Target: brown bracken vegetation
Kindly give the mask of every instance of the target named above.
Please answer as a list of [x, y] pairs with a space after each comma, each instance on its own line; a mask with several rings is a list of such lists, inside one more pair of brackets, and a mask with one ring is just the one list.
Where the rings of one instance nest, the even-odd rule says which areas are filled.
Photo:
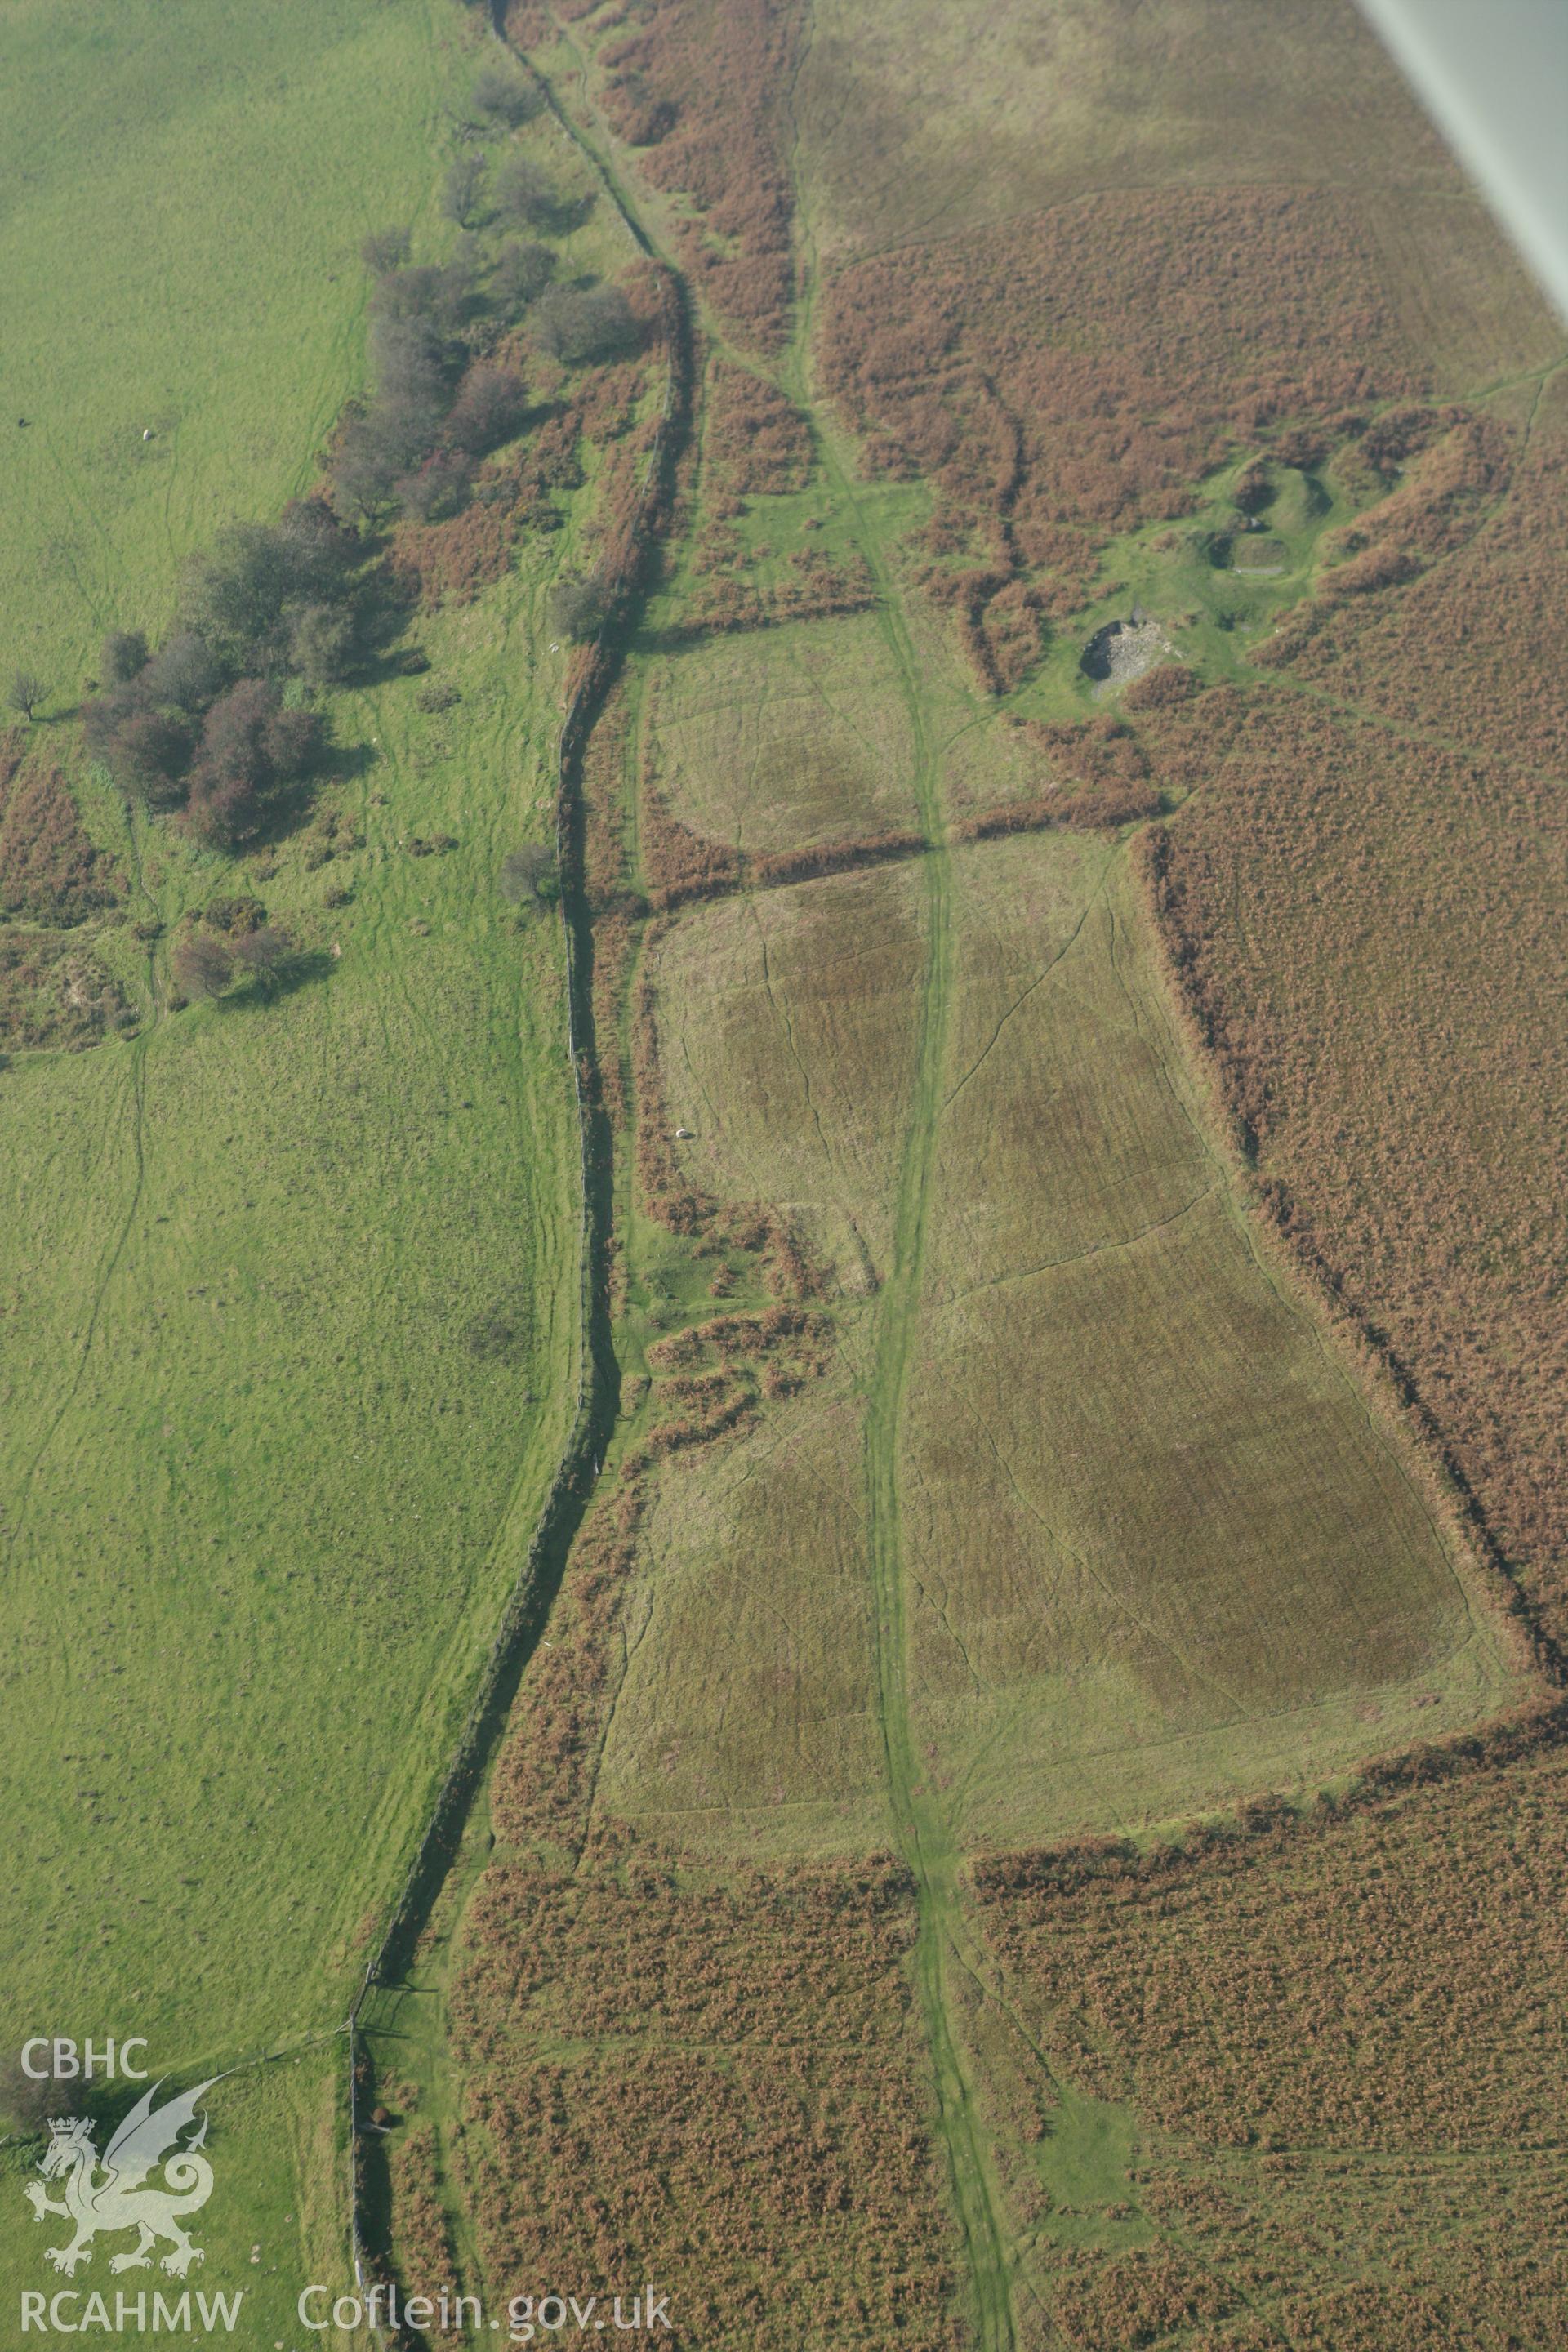
[[124, 888], [115, 863], [89, 841], [63, 772], [46, 757], [29, 756], [22, 730], [0, 730], [0, 1045], [7, 1048], [84, 1047], [97, 1043], [110, 1028], [133, 1025], [134, 1018], [113, 979], [93, 952], [81, 927], [121, 901]]
[[51, 761], [24, 759], [25, 740], [19, 729], [0, 733], [0, 916], [24, 916], [41, 923], [73, 925], [118, 901], [122, 887], [112, 861], [91, 843], [84, 828], [64, 773]]
[[470, 2073], [469, 2114], [493, 2150], [476, 2203], [481, 2252], [499, 2273], [570, 2273], [588, 2284], [651, 2279], [669, 2297], [670, 2345], [705, 2352], [781, 2352], [807, 2339], [954, 2352], [952, 2255], [924, 2114], [910, 2084], [908, 1961], [914, 1928], [912, 1893], [904, 1871], [886, 1860], [799, 1871], [694, 1873], [658, 1854], [607, 1846], [592, 1874], [507, 1864], [488, 1874], [473, 1915], [472, 1951], [451, 2000], [458, 2049]]
[[1265, 1804], [1181, 1849], [1142, 1853], [1110, 1843], [1060, 1854], [1001, 1856], [974, 1866], [978, 1921], [1022, 2028], [1080, 2095], [1136, 2105], [1144, 2141], [1129, 2189], [1156, 2236], [1135, 2251], [1058, 2250], [1048, 2257], [1045, 2288], [1058, 2341], [1091, 2352], [1166, 2337], [1205, 2347], [1360, 2347], [1370, 2352], [1552, 2342], [1568, 2275], [1561, 2238], [1567, 2211], [1553, 2086], [1568, 2056], [1568, 2021], [1549, 1993], [1568, 1962], [1568, 1815], [1561, 1711], [1371, 1774], [1359, 1799], [1299, 1814]]
[[795, 493], [808, 487], [814, 469], [814, 453], [807, 422], [777, 385], [721, 357], [714, 357], [708, 371], [702, 456], [729, 493], [739, 497]]
[[1560, 910], [1568, 883], [1568, 825], [1558, 788], [1461, 753], [1405, 745], [1381, 727], [1331, 713], [1283, 691], [1248, 699], [1221, 688], [1165, 722], [1173, 772], [1207, 778], [1149, 857], [1155, 913], [1259, 1178], [1265, 1206], [1394, 1368], [1557, 1642], [1568, 1637], [1568, 1342], [1560, 1308], [1568, 1255], [1568, 1144], [1559, 1108], [1568, 1092], [1568, 1045], [1560, 1016], [1568, 974]]
[[1352, 205], [1325, 190], [1111, 191], [933, 248], [906, 247], [850, 267], [834, 283], [821, 344], [824, 378], [865, 438], [865, 462], [874, 473], [930, 481], [938, 504], [927, 533], [930, 591], [959, 610], [977, 671], [992, 689], [1016, 683], [1037, 651], [1040, 620], [1063, 617], [1086, 601], [1096, 557], [1109, 534], [1191, 510], [1194, 482], [1242, 439], [1411, 391], [1412, 379], [1373, 250]]
[[725, 517], [715, 512], [699, 532], [691, 554], [695, 585], [682, 627], [693, 635], [774, 625], [789, 621], [842, 616], [873, 608], [878, 600], [873, 575], [857, 549], [841, 547], [833, 556], [823, 549], [801, 548], [790, 551], [782, 571], [770, 579], [758, 578], [756, 561]]
[[134, 1025], [135, 1016], [124, 1002], [115, 980], [79, 938], [58, 930], [0, 924], [0, 1040], [6, 1047], [79, 1049], [98, 1044], [108, 1029]]
[[681, 261], [717, 314], [763, 351], [776, 349], [787, 335], [795, 284], [791, 240], [792, 196], [784, 153], [783, 110], [796, 27], [793, 0], [631, 0], [625, 12], [626, 35], [601, 53], [608, 76], [605, 107], [617, 133], [638, 150], [638, 169], [653, 186], [688, 198], [700, 217], [673, 219], [669, 229]]
[[434, 2299], [451, 2287], [457, 2273], [447, 2218], [441, 2200], [437, 2138], [432, 2125], [420, 2121], [387, 2142], [392, 2229], [398, 2251], [397, 2275], [403, 2301], [417, 2295]]
[[1323, 596], [1301, 606], [1256, 658], [1268, 667], [1407, 725], [1540, 768], [1558, 767], [1568, 753], [1568, 699], [1562, 691], [1561, 633], [1563, 550], [1568, 529], [1568, 386], [1560, 375], [1542, 386], [1528, 433], [1506, 433], [1494, 418], [1459, 417], [1412, 466], [1405, 482], [1355, 526], [1365, 542], [1342, 569], [1327, 573]]

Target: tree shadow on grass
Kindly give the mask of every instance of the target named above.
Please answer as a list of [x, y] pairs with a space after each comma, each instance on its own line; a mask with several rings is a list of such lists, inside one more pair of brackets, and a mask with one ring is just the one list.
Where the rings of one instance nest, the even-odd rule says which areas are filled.
[[331, 974], [335, 960], [327, 949], [311, 949], [292, 951], [269, 971], [248, 975], [214, 1000], [225, 1017], [265, 1011], [308, 985], [325, 981]]

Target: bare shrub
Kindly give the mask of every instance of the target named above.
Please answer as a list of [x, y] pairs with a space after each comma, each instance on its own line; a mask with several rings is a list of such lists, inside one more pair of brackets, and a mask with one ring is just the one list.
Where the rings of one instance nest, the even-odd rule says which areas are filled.
[[562, 210], [562, 198], [553, 180], [532, 158], [515, 152], [504, 158], [495, 173], [492, 193], [496, 215], [502, 221], [518, 227], [549, 227], [556, 222]]
[[487, 173], [487, 157], [478, 151], [469, 151], [456, 157], [448, 169], [443, 187], [442, 205], [447, 216], [460, 226], [469, 226], [478, 212]]
[[512, 239], [502, 245], [493, 266], [490, 279], [491, 298], [503, 315], [516, 317], [549, 286], [553, 276], [554, 254], [549, 247], [536, 241]]
[[511, 903], [545, 902], [560, 895], [554, 854], [545, 844], [531, 844], [510, 853], [502, 863], [499, 885], [502, 897]]
[[536, 301], [530, 315], [529, 332], [538, 349], [569, 366], [621, 356], [636, 349], [639, 340], [637, 322], [626, 295], [616, 287], [600, 287], [584, 290], [552, 288]]
[[528, 404], [527, 389], [521, 378], [514, 370], [494, 365], [476, 365], [466, 373], [445, 426], [445, 437], [450, 448], [479, 457], [515, 436], [525, 420]]
[[543, 100], [537, 84], [521, 72], [505, 66], [486, 67], [475, 79], [470, 100], [477, 112], [514, 130], [536, 117], [542, 109]]
[[580, 576], [567, 576], [556, 582], [551, 590], [548, 608], [551, 626], [573, 643], [584, 643], [595, 636], [609, 614], [610, 601], [608, 583], [597, 573]]
[[175, 944], [171, 961], [173, 975], [180, 991], [187, 1000], [199, 1000], [215, 996], [229, 986], [234, 975], [234, 961], [229, 947], [221, 940], [201, 929], [184, 931]]
[[110, 686], [127, 683], [143, 670], [149, 659], [149, 649], [145, 635], [140, 631], [114, 631], [106, 637], [100, 653], [100, 668], [104, 682]]
[[408, 261], [410, 248], [410, 233], [406, 227], [392, 226], [367, 234], [361, 246], [361, 256], [367, 269], [380, 278], [400, 268]]

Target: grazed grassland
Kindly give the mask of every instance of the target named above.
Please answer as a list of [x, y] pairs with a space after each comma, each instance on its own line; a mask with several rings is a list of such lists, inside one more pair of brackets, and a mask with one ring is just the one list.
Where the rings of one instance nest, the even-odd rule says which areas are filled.
[[[33, 1057], [6, 1075], [6, 1154], [12, 1177], [4, 1457], [11, 1577], [6, 1663], [19, 1864], [56, 1921], [8, 1959], [17, 1999], [103, 2000], [104, 1946], [163, 2042], [239, 2050], [316, 2015], [322, 1988], [349, 1982], [357, 1926], [416, 1822], [528, 1524], [561, 1440], [562, 1403], [552, 1374], [574, 1349], [571, 1181], [536, 1152], [542, 1136], [566, 1150], [555, 940], [542, 923], [521, 934], [489, 880], [525, 819], [511, 780], [528, 732], [504, 659], [484, 649], [462, 668], [469, 694], [462, 733], [416, 711], [412, 680], [382, 689], [362, 713], [384, 756], [351, 801], [365, 845], [313, 871], [296, 845], [263, 888], [314, 953], [311, 976], [279, 1003], [235, 1002], [150, 1020], [138, 1039], [65, 1060]], [[222, 887], [219, 863], [148, 853], [169, 894]], [[233, 1841], [254, 1836], [254, 1863], [212, 1918], [211, 1874]], [[446, 858], [411, 858], [403, 828], [462, 835]], [[175, 1976], [159, 1958], [181, 1919], [202, 1944]], [[407, 1754], [411, 1713], [426, 1764], [389, 1797], [386, 1777]], [[322, 906], [333, 884], [353, 890], [348, 906]], [[430, 1664], [397, 1696], [413, 1654]]]
[[0, 232], [0, 278], [7, 287], [5, 462], [0, 472], [0, 525], [9, 554], [0, 592], [0, 660], [38, 669], [57, 708], [72, 703], [103, 632], [118, 625], [163, 625], [181, 556], [237, 514], [269, 514], [310, 481], [318, 444], [360, 377], [365, 289], [357, 249], [366, 230], [433, 214], [440, 168], [436, 129], [440, 108], [461, 86], [466, 28], [444, 0], [323, 0], [223, 12], [186, 0], [60, 11], [45, 0], [7, 0], [0, 142], [8, 162], [9, 201]]
[[[129, 1018], [89, 1052], [56, 1054], [58, 1033], [25, 1034], [4, 1072], [0, 1536], [4, 1540], [4, 1823], [16, 1887], [4, 1928], [7, 2048], [33, 2031], [147, 2035], [153, 2066], [192, 2081], [292, 2037], [338, 2031], [417, 1839], [572, 1423], [579, 1349], [581, 1192], [555, 916], [500, 894], [502, 860], [552, 835], [550, 772], [567, 656], [552, 649], [545, 599], [557, 569], [592, 561], [580, 538], [605, 459], [587, 430], [574, 480], [474, 602], [421, 614], [400, 650], [424, 655], [422, 677], [387, 662], [322, 698], [335, 749], [308, 821], [236, 862], [204, 853], [168, 819], [134, 818], [85, 765], [67, 709], [106, 627], [164, 628], [180, 562], [228, 519], [264, 520], [314, 475], [321, 438], [360, 373], [363, 231], [411, 220], [424, 254], [451, 241], [426, 215], [451, 147], [444, 112], [474, 71], [478, 29], [446, 5], [366, 4], [215, 18], [210, 11], [12, 12], [21, 43], [9, 133], [37, 166], [10, 218], [31, 240], [8, 278], [23, 360], [47, 310], [50, 376], [29, 379], [5, 494], [16, 562], [5, 658], [39, 668], [58, 689], [4, 798], [5, 951], [25, 924], [100, 961]], [[256, 2341], [282, 2336], [301, 2281], [345, 2273], [342, 2038], [276, 2073], [240, 2073], [211, 2095], [215, 2191], [204, 2284], [244, 2284]], [[183, 916], [236, 890], [258, 893], [298, 949], [285, 984], [186, 1005], [173, 984], [170, 951]], [[44, 2242], [8, 2175], [2, 2240], [5, 2288], [38, 2284]], [[624, 229], [601, 213], [571, 235], [571, 268], [612, 276], [630, 257]]]
[[924, 948], [922, 896], [918, 870], [905, 865], [807, 883], [696, 910], [663, 940], [651, 965], [662, 1051], [663, 1102], [647, 1114], [691, 1132], [676, 1154], [695, 1180], [732, 1199], [763, 1198], [786, 1208], [844, 1292], [865, 1293], [887, 1276], [891, 1247], [891, 1202], [913, 1076], [912, 1014]]
[[1363, 1397], [1250, 1234], [1168, 1025], [1121, 852], [1055, 835], [978, 845], [955, 859], [958, 954], [926, 1288], [907, 1433], [914, 1712], [966, 1843], [1008, 1841], [1170, 1814], [1258, 1787], [1321, 1780], [1366, 1751], [1476, 1720], [1504, 1700], [1521, 1671]]
[[645, 721], [655, 778], [673, 815], [702, 835], [763, 854], [910, 826], [916, 814], [909, 780], [912, 755], [908, 716], [887, 646], [873, 615], [713, 637], [672, 659], [658, 675]]

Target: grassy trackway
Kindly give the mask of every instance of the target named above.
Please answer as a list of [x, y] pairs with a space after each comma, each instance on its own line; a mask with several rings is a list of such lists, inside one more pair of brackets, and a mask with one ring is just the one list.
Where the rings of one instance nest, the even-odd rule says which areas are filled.
[[807, 213], [796, 177], [798, 292], [795, 330], [781, 375], [810, 426], [820, 460], [877, 585], [881, 619], [907, 707], [915, 752], [914, 789], [929, 854], [918, 862], [926, 897], [927, 951], [920, 999], [916, 1073], [895, 1206], [891, 1265], [879, 1304], [866, 1428], [867, 1498], [874, 1595], [878, 1693], [890, 1805], [915, 1886], [919, 1924], [915, 1957], [917, 1986], [984, 2352], [1009, 2352], [1015, 2341], [1009, 2276], [987, 2143], [950, 2005], [949, 1971], [958, 1961], [958, 1853], [934, 1791], [921, 1775], [911, 1734], [899, 1467], [910, 1355], [919, 1314], [928, 1207], [934, 1174], [952, 968], [951, 889], [941, 794], [940, 747], [933, 740], [899, 590], [836, 446], [832, 422], [818, 411], [810, 379], [809, 352], [816, 269]]

